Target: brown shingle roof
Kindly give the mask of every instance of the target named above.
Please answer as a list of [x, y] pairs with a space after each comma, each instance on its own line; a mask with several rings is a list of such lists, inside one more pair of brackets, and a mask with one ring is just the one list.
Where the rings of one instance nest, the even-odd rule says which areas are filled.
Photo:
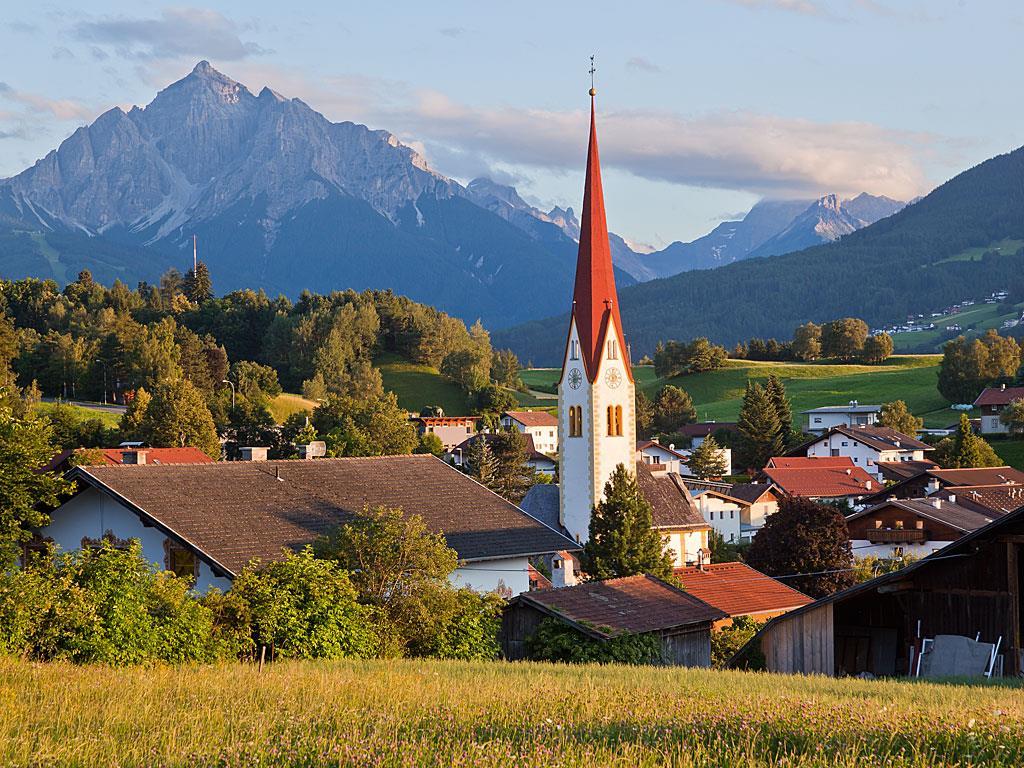
[[648, 574], [622, 578], [585, 583], [575, 586], [522, 594], [517, 599], [567, 621], [583, 631], [603, 638], [665, 630], [719, 620], [725, 617], [725, 612]]
[[876, 466], [886, 480], [898, 481], [915, 476], [927, 470], [931, 469], [938, 468], [938, 464], [930, 460], [894, 462], [876, 462]]
[[675, 573], [687, 592], [720, 609], [730, 616], [748, 615], [789, 610], [812, 602], [812, 598], [742, 563], [732, 562], [706, 565], [702, 569], [698, 567], [676, 568]]
[[1024, 399], [1024, 387], [1008, 387], [1004, 388], [985, 388], [980, 394], [974, 403], [974, 407], [991, 406], [1004, 406], [1015, 400]]
[[1005, 514], [1016, 510], [1024, 506], [1024, 484], [1001, 485], [959, 486], [952, 486], [941, 490], [935, 495], [947, 499], [955, 497], [956, 503], [976, 510], [990, 513]]
[[660, 473], [656, 476], [643, 462], [636, 462], [636, 477], [642, 495], [651, 504], [653, 512], [653, 524], [654, 528], [699, 530], [710, 528], [697, 508], [685, 484], [676, 473]]
[[[985, 514], [958, 504], [940, 499], [920, 498], [916, 499], [900, 499], [890, 500], [870, 507], [848, 517], [847, 522], [875, 514], [882, 508], [895, 507], [915, 515], [944, 524], [965, 533], [978, 529], [991, 522], [996, 517], [1000, 516], [990, 512]], [[935, 500], [941, 504], [937, 509], [934, 505]]]
[[883, 426], [837, 426], [830, 429], [825, 435], [811, 442], [818, 442], [833, 433], [839, 433], [879, 451], [906, 450], [916, 450], [927, 451], [934, 450], [933, 446], [928, 445], [914, 437], [901, 433], [891, 428]]
[[771, 483], [744, 483], [731, 485], [727, 493], [734, 498], [742, 500], [750, 504], [754, 503], [765, 494], [775, 489], [775, 493], [778, 494], [778, 489]]
[[933, 479], [937, 480], [940, 488], [968, 486], [1011, 485], [1024, 486], [1024, 472], [1008, 466], [1001, 467], [948, 469], [930, 468], [887, 487], [865, 498], [864, 502], [868, 504], [880, 503], [892, 496], [901, 497], [920, 495], [923, 485]]
[[706, 437], [714, 434], [717, 430], [735, 431], [737, 426], [735, 422], [699, 422], [701, 423], [686, 424], [678, 429], [678, 433], [690, 437]]
[[558, 422], [557, 417], [545, 411], [507, 411], [505, 415], [515, 420], [528, 427], [558, 427]]
[[158, 466], [117, 466], [78, 468], [70, 475], [124, 500], [235, 575], [253, 558], [275, 559], [283, 548], [302, 547], [367, 507], [388, 506], [421, 516], [430, 531], [442, 534], [462, 560], [490, 559], [552, 552], [576, 547], [575, 543], [547, 527], [465, 475], [430, 455], [257, 462], [226, 462], [198, 465]]

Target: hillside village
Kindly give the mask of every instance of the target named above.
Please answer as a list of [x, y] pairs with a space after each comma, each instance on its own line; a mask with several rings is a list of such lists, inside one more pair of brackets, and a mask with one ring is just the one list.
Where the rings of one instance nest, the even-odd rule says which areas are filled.
[[[256, 659], [391, 656], [734, 667], [858, 677], [1009, 677], [1024, 674], [1021, 582], [1024, 577], [1024, 468], [1016, 451], [1024, 426], [1021, 347], [995, 330], [947, 344], [931, 396], [958, 407], [932, 411], [928, 428], [899, 388], [883, 389], [876, 403], [823, 397], [796, 413], [782, 376], [748, 377], [732, 400], [733, 421], [701, 419], [688, 385], [742, 362], [859, 366], [859, 376], [883, 375], [894, 351], [893, 334], [917, 331], [917, 324], [874, 330], [857, 317], [797, 327], [790, 341], [751, 339], [728, 351], [705, 338], [660, 343], [650, 359], [633, 362], [629, 326], [621, 316], [605, 211], [593, 89], [589, 144], [572, 302], [556, 384], [546, 390], [509, 350], [493, 350], [486, 330], [384, 290], [303, 296], [295, 303], [246, 290], [214, 298], [209, 270], [197, 257], [187, 276], [169, 273], [156, 285], [102, 287], [85, 271], [61, 290], [50, 280], [0, 282], [3, 457], [0, 533], [5, 564], [0, 649], [31, 658], [79, 661]], [[137, 646], [109, 626], [94, 575], [102, 571], [119, 594], [132, 578], [138, 620], [164, 640]], [[27, 580], [71, 579], [100, 616], [94, 626], [61, 626], [44, 605], [71, 613], [70, 597], [55, 587], [31, 593]], [[383, 359], [420, 367], [401, 404], [382, 376]], [[967, 299], [936, 314], [954, 316], [972, 303]], [[439, 403], [440, 396], [466, 408], [457, 413]], [[179, 627], [198, 619], [190, 639]]]

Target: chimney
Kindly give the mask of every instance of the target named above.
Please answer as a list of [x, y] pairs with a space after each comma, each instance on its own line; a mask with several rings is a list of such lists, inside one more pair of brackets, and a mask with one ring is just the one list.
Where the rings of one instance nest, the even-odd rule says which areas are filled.
[[939, 482], [937, 478], [931, 478], [928, 482], [926, 488], [926, 495], [931, 495], [937, 493], [940, 487]]
[[567, 552], [558, 552], [552, 557], [551, 570], [551, 581], [554, 588], [573, 586], [577, 584], [578, 580], [575, 573], [575, 566], [573, 558]]
[[308, 444], [297, 445], [299, 458], [307, 460], [324, 457], [326, 454], [326, 445], [324, 441], [313, 441]]
[[122, 452], [122, 464], [139, 465], [145, 465], [147, 462], [147, 451], [139, 449], [135, 449]]
[[941, 509], [942, 505], [942, 498], [935, 498], [931, 500], [932, 506], [936, 509]]
[[242, 447], [239, 449], [240, 453], [240, 461], [263, 462], [267, 461], [268, 447]]
[[949, 494], [947, 500], [949, 503], [954, 504], [956, 503], [957, 498], [955, 494]]
[[1000, 387], [1001, 392], [1002, 391], [1005, 391], [1006, 387], [1006, 383], [1002, 383]]
[[872, 482], [873, 481], [869, 480], [865, 482], [865, 489], [868, 491], [872, 490]]

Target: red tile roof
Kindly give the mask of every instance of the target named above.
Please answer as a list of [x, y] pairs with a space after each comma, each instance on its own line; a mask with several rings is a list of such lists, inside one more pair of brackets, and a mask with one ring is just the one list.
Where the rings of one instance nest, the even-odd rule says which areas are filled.
[[517, 421], [527, 427], [558, 427], [558, 418], [552, 414], [545, 411], [507, 411], [505, 415]]
[[851, 458], [846, 456], [832, 457], [808, 457], [804, 456], [792, 457], [774, 457], [770, 458], [768, 466], [773, 468], [796, 469], [806, 469], [811, 468], [818, 469], [827, 467], [838, 468], [846, 468], [856, 466]]
[[974, 403], [974, 407], [991, 406], [1003, 406], [1008, 404], [1014, 400], [1024, 399], [1024, 387], [1014, 387], [998, 388], [990, 387], [983, 390]]
[[142, 448], [138, 449], [114, 448], [65, 450], [54, 456], [45, 468], [49, 471], [66, 469], [70, 458], [73, 454], [86, 455], [94, 450], [101, 452], [103, 465], [119, 465], [124, 463], [124, 453], [138, 451], [144, 453], [146, 458], [146, 464], [166, 465], [173, 464], [201, 464], [214, 463], [213, 459], [197, 448], [191, 447], [173, 447], [171, 448]]
[[702, 569], [698, 567], [676, 568], [675, 573], [687, 592], [720, 609], [730, 616], [737, 616], [786, 611], [813, 602], [812, 598], [742, 563], [733, 562], [705, 565]]
[[[850, 457], [838, 457], [846, 460], [846, 464], [838, 463], [838, 458], [803, 459], [803, 463], [790, 464], [800, 459], [783, 459], [785, 466], [769, 466], [763, 470], [763, 474], [773, 482], [784, 492], [793, 496], [813, 498], [832, 498], [862, 496], [875, 492], [880, 484], [861, 467], [854, 465]], [[774, 458], [770, 461], [774, 464], [778, 459]]]
[[607, 225], [601, 177], [594, 104], [592, 97], [590, 131], [584, 194], [571, 317], [576, 326], [585, 370], [589, 380], [594, 381], [598, 374], [597, 367], [606, 338], [611, 334], [618, 340], [621, 358], [631, 382], [632, 376], [619, 309]]
[[574, 586], [521, 594], [517, 599], [557, 618], [565, 620], [587, 634], [603, 638], [658, 631], [715, 621], [725, 617], [725, 613], [695, 596], [648, 575], [638, 575], [629, 577], [584, 583]]

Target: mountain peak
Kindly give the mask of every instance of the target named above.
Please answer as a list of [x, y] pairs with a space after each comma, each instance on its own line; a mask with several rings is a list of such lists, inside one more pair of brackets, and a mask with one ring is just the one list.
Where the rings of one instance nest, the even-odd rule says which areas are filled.
[[204, 59], [197, 63], [191, 72], [191, 74], [199, 77], [219, 77], [223, 79], [224, 75], [211, 66], [209, 61]]

